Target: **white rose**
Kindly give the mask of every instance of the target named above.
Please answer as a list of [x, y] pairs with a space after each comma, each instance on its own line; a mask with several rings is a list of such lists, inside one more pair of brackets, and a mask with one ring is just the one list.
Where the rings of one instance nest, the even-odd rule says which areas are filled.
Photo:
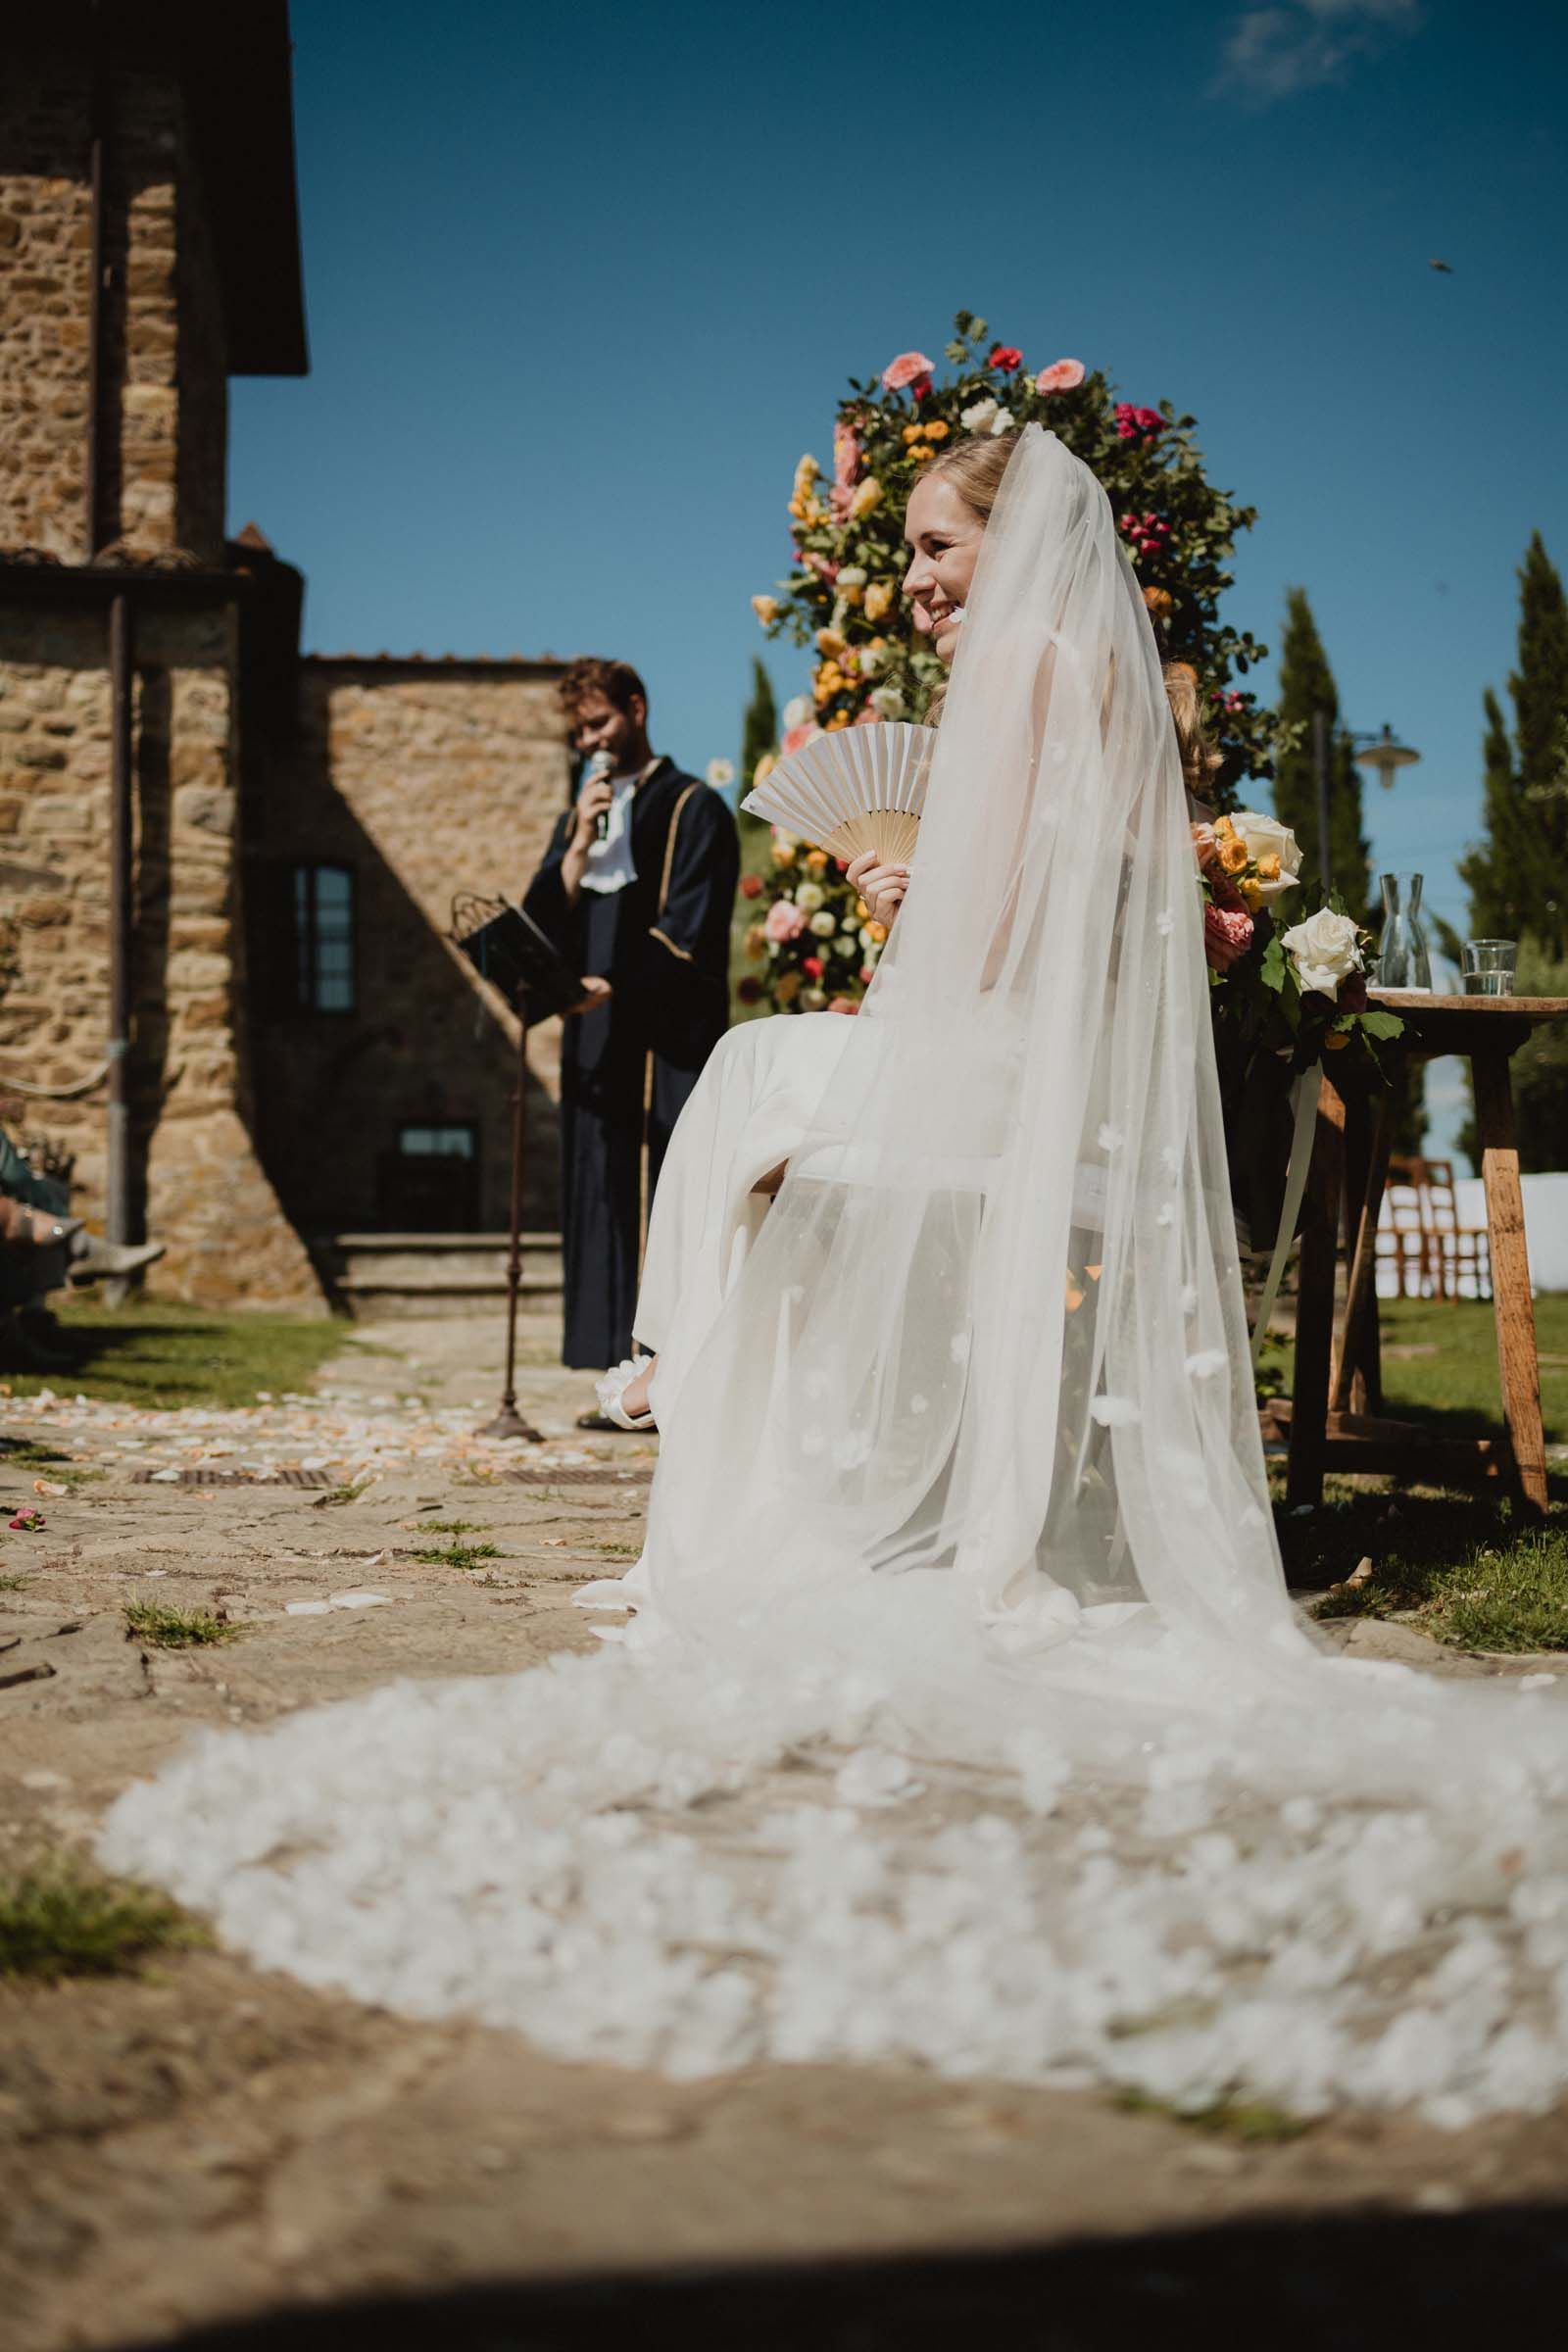
[[807, 1011], [819, 1011], [825, 1008], [827, 1001], [825, 993], [820, 988], [809, 988], [802, 993], [801, 1004]]
[[887, 721], [897, 720], [903, 717], [906, 706], [901, 690], [893, 685], [873, 689], [868, 699], [871, 706], [880, 719]]
[[809, 722], [813, 715], [813, 704], [808, 696], [801, 695], [791, 699], [784, 707], [782, 714], [782, 727], [787, 731]]
[[1357, 926], [1351, 918], [1326, 907], [1283, 934], [1283, 944], [1293, 959], [1303, 991], [1335, 997], [1342, 981], [1351, 972], [1364, 968], [1357, 943]]
[[995, 430], [995, 419], [1001, 412], [1000, 404], [988, 395], [960, 413], [960, 423], [965, 430], [975, 434]]
[[722, 791], [735, 781], [735, 767], [729, 760], [720, 758], [710, 760], [706, 773], [709, 786]]
[[992, 435], [1000, 435], [1012, 429], [1014, 420], [1010, 412], [1004, 407], [999, 407], [990, 423], [989, 429]]
[[836, 585], [842, 590], [863, 589], [867, 582], [868, 575], [865, 569], [859, 566], [845, 566], [838, 572]]
[[819, 885], [811, 881], [806, 881], [799, 885], [794, 895], [796, 906], [809, 915], [824, 906], [825, 893]]
[[822, 910], [811, 915], [808, 926], [811, 933], [820, 939], [829, 939], [833, 937], [837, 927], [836, 918], [830, 911]]
[[1231, 822], [1254, 864], [1270, 856], [1277, 857], [1281, 865], [1278, 879], [1258, 882], [1257, 887], [1265, 905], [1298, 883], [1301, 861], [1301, 852], [1293, 830], [1272, 816], [1252, 811], [1243, 811], [1232, 816]]
[[868, 644], [859, 649], [859, 663], [861, 676], [868, 678], [874, 676], [885, 664], [888, 658], [887, 649], [874, 647]]

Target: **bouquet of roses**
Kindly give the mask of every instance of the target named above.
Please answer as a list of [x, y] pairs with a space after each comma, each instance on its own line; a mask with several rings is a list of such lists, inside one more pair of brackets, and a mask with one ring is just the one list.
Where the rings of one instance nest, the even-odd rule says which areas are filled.
[[1217, 1036], [1229, 1030], [1232, 1053], [1220, 1059], [1249, 1068], [1261, 1054], [1286, 1061], [1293, 1076], [1311, 1067], [1324, 1054], [1353, 1050], [1381, 1069], [1378, 1047], [1402, 1033], [1397, 1015], [1369, 1006], [1366, 973], [1371, 938], [1335, 896], [1314, 914], [1286, 928], [1274, 910], [1283, 895], [1298, 887], [1301, 855], [1293, 831], [1273, 817], [1246, 810], [1193, 827]]

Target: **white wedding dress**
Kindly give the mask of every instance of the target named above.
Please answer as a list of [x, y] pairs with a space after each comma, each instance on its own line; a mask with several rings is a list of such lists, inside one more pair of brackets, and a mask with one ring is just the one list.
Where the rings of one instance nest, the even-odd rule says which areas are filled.
[[[660, 1348], [661, 1459], [625, 1638], [516, 1678], [401, 1685], [252, 1734], [209, 1734], [111, 1811], [101, 1852], [211, 1912], [223, 1938], [260, 1961], [419, 2016], [462, 2012], [517, 2028], [553, 2053], [698, 2073], [759, 2060], [914, 2060], [955, 2075], [1129, 2084], [1187, 2105], [1263, 2097], [1299, 2111], [1413, 2104], [1439, 2122], [1554, 2103], [1568, 2082], [1568, 1716], [1557, 1689], [1455, 1686], [1325, 1654], [1289, 1605], [1273, 1537], [1231, 1224], [1185, 798], [1152, 634], [1102, 491], [1052, 435], [1024, 434], [986, 534], [935, 757], [914, 881], [860, 1015], [761, 1023], [726, 1045], [694, 1096], [665, 1162], [638, 1337]], [[790, 1172], [766, 1214], [750, 1188], [786, 1156]]]

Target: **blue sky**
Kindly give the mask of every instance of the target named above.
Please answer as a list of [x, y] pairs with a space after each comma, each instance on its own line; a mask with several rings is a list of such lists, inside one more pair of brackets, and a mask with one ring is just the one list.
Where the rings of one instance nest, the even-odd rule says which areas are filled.
[[1368, 788], [1368, 824], [1379, 865], [1425, 868], [1429, 899], [1463, 927], [1452, 864], [1477, 823], [1481, 688], [1503, 682], [1513, 652], [1516, 565], [1534, 526], [1568, 566], [1563, 234], [1568, 183], [1561, 107], [1568, 17], [1558, 0], [1274, 0], [1263, 6], [1040, 6], [987, 17], [914, 0], [877, 10], [592, 6], [568, 14], [490, 0], [294, 0], [297, 123], [312, 375], [233, 386], [231, 522], [255, 520], [309, 578], [305, 640], [313, 651], [614, 652], [649, 676], [658, 743], [693, 767], [735, 751], [754, 651], [763, 650], [782, 697], [803, 681], [799, 656], [762, 643], [747, 602], [785, 568], [789, 475], [803, 448], [828, 455], [838, 391], [907, 346], [939, 351], [957, 307], [976, 309], [1036, 367], [1065, 354], [1107, 368], [1129, 398], [1190, 409], [1213, 476], [1261, 511], [1241, 555], [1229, 617], [1276, 643], [1286, 584], [1309, 589], [1351, 725], [1394, 728], [1425, 756], [1387, 796]]

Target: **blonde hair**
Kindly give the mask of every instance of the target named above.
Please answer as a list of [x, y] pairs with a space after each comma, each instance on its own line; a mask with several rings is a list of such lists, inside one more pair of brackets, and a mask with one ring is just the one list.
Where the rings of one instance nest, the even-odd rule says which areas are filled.
[[[1022, 434], [1016, 429], [998, 435], [971, 435], [943, 450], [926, 469], [927, 476], [948, 476], [963, 501], [984, 523], [990, 519], [1008, 464]], [[1186, 662], [1163, 662], [1162, 674], [1177, 739], [1183, 774], [1189, 791], [1200, 798], [1223, 762], [1202, 726], [1200, 694], [1196, 670]], [[928, 722], [936, 723], [946, 695], [946, 684], [938, 689], [927, 713]]]

